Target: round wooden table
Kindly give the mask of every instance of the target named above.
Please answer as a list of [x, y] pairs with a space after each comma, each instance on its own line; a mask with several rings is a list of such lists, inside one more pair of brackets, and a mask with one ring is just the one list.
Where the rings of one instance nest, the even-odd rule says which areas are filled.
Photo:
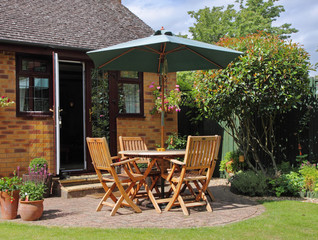
[[[185, 148], [181, 150], [167, 150], [163, 151], [151, 150], [133, 150], [119, 151], [118, 154], [121, 154], [127, 157], [135, 157], [150, 158], [156, 161], [159, 160], [167, 158], [168, 161], [170, 159], [168, 158], [184, 157], [186, 152]], [[161, 191], [162, 199], [164, 196], [164, 180], [165, 179], [161, 178]], [[163, 169], [160, 169], [161, 173], [163, 172]]]

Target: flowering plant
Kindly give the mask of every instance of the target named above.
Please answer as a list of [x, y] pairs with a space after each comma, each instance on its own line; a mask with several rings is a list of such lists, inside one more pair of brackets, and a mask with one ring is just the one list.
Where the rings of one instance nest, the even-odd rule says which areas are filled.
[[13, 191], [18, 190], [20, 189], [22, 181], [22, 178], [19, 177], [19, 166], [18, 169], [18, 173], [17, 175], [15, 171], [13, 172], [14, 176], [12, 177], [4, 177], [0, 179], [0, 192], [5, 192], [11, 195], [11, 203], [12, 203], [14, 199], [13, 196]]
[[44, 198], [44, 194], [46, 190], [46, 186], [44, 183], [40, 182], [27, 181], [21, 186], [20, 193], [20, 197], [22, 201], [34, 201], [41, 200]]
[[48, 165], [47, 161], [43, 158], [34, 158], [30, 163], [28, 169], [28, 175], [24, 175], [23, 178], [24, 181], [31, 181], [37, 183], [45, 183], [47, 180], [51, 175], [48, 171]]
[[6, 107], [11, 105], [14, 104], [14, 101], [11, 101], [8, 97], [2, 96], [0, 99], [0, 107]]
[[[175, 89], [170, 90], [170, 92], [165, 92], [164, 97], [164, 110], [167, 112], [175, 110], [177, 112], [181, 110], [180, 107], [182, 93], [179, 88], [179, 85], [175, 85]], [[159, 86], [155, 87], [154, 82], [152, 82], [152, 84], [148, 87], [150, 88], [154, 88], [153, 95], [154, 95], [155, 105], [152, 111], [151, 112], [152, 114], [156, 112], [162, 112], [162, 94], [161, 87]]]

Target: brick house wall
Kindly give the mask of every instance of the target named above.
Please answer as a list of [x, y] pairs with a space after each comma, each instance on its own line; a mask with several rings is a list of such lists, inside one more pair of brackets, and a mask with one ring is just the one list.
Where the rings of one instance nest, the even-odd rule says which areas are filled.
[[[22, 173], [28, 172], [28, 166], [31, 160], [36, 157], [43, 157], [49, 162], [49, 171], [53, 173], [55, 171], [54, 148], [54, 123], [52, 117], [43, 118], [21, 117], [16, 117], [16, 105], [9, 106], [11, 107], [0, 108], [0, 177], [11, 175], [18, 165]], [[152, 115], [150, 113], [154, 105], [154, 101], [152, 91], [149, 87], [153, 81], [158, 86], [158, 74], [148, 73], [144, 73], [144, 118], [125, 118], [121, 117], [117, 118], [117, 136], [141, 136], [145, 137], [148, 148], [155, 148], [156, 144], [160, 144], [160, 113]], [[5, 95], [16, 102], [16, 61], [14, 52], [4, 51], [0, 51], [0, 97]], [[177, 119], [177, 112], [166, 113], [165, 122], [165, 140], [170, 133], [178, 132]], [[168, 75], [168, 89], [174, 88], [176, 83], [176, 74], [172, 73]]]
[[[29, 163], [34, 157], [44, 157], [49, 163], [49, 171], [54, 173], [54, 152], [53, 131], [54, 127], [52, 118], [32, 118], [16, 117], [16, 107], [15, 104], [9, 107], [0, 108], [0, 177], [10, 175], [19, 165], [21, 172], [27, 172]], [[15, 101], [16, 101], [16, 68], [15, 53], [13, 52], [0, 51], [0, 96], [6, 96]]]
[[[155, 86], [158, 86], [159, 79], [158, 74], [150, 73], [144, 73], [144, 118], [117, 118], [117, 140], [119, 136], [141, 136], [145, 138], [147, 145], [149, 149], [156, 147], [156, 144], [160, 144], [160, 140], [161, 116], [159, 112], [151, 116], [150, 112], [153, 108], [154, 105], [153, 90], [148, 88], [152, 82], [155, 82]], [[167, 138], [167, 136], [178, 131], [178, 127], [177, 114], [175, 111], [170, 113], [166, 113], [165, 120], [165, 141]], [[168, 90], [175, 88], [176, 82], [176, 73], [168, 73]], [[119, 144], [116, 145], [119, 147]]]

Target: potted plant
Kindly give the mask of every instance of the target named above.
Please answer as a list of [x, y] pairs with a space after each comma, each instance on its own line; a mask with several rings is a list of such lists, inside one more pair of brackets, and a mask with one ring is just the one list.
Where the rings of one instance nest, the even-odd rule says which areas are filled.
[[38, 182], [29, 181], [25, 182], [24, 182], [20, 189], [20, 199], [19, 212], [22, 219], [22, 220], [27, 221], [32, 221], [37, 220], [42, 216], [43, 212], [43, 208], [44, 194], [46, 189], [46, 185], [42, 182]]
[[38, 183], [36, 182], [41, 182], [45, 184], [46, 186], [46, 191], [44, 195], [44, 197], [48, 197], [50, 196], [52, 181], [52, 176], [48, 171], [48, 162], [43, 158], [34, 158], [30, 163], [28, 169], [28, 174], [24, 174], [23, 177], [23, 182], [32, 181]]
[[15, 219], [17, 215], [19, 196], [19, 189], [22, 182], [22, 179], [14, 172], [13, 177], [4, 177], [0, 179], [0, 192], [1, 214], [1, 218], [4, 219]]

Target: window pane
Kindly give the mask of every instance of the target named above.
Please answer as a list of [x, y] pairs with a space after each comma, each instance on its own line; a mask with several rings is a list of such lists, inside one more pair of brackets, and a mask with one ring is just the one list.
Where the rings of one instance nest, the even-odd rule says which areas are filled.
[[131, 78], [138, 79], [139, 75], [138, 77], [138, 72], [134, 71], [120, 71], [120, 77], [123, 78]]
[[29, 93], [29, 78], [27, 77], [19, 77], [19, 93], [20, 97], [19, 101], [20, 105], [20, 111], [28, 111], [29, 109], [29, 102], [30, 98]]
[[34, 111], [41, 111], [48, 112], [49, 110], [49, 79], [47, 78], [34, 78]]
[[25, 71], [42, 72], [47, 72], [47, 63], [44, 61], [33, 60], [23, 59], [22, 62], [22, 70]]
[[119, 84], [119, 113], [140, 113], [140, 93], [139, 84], [128, 84], [122, 83], [124, 84]]

